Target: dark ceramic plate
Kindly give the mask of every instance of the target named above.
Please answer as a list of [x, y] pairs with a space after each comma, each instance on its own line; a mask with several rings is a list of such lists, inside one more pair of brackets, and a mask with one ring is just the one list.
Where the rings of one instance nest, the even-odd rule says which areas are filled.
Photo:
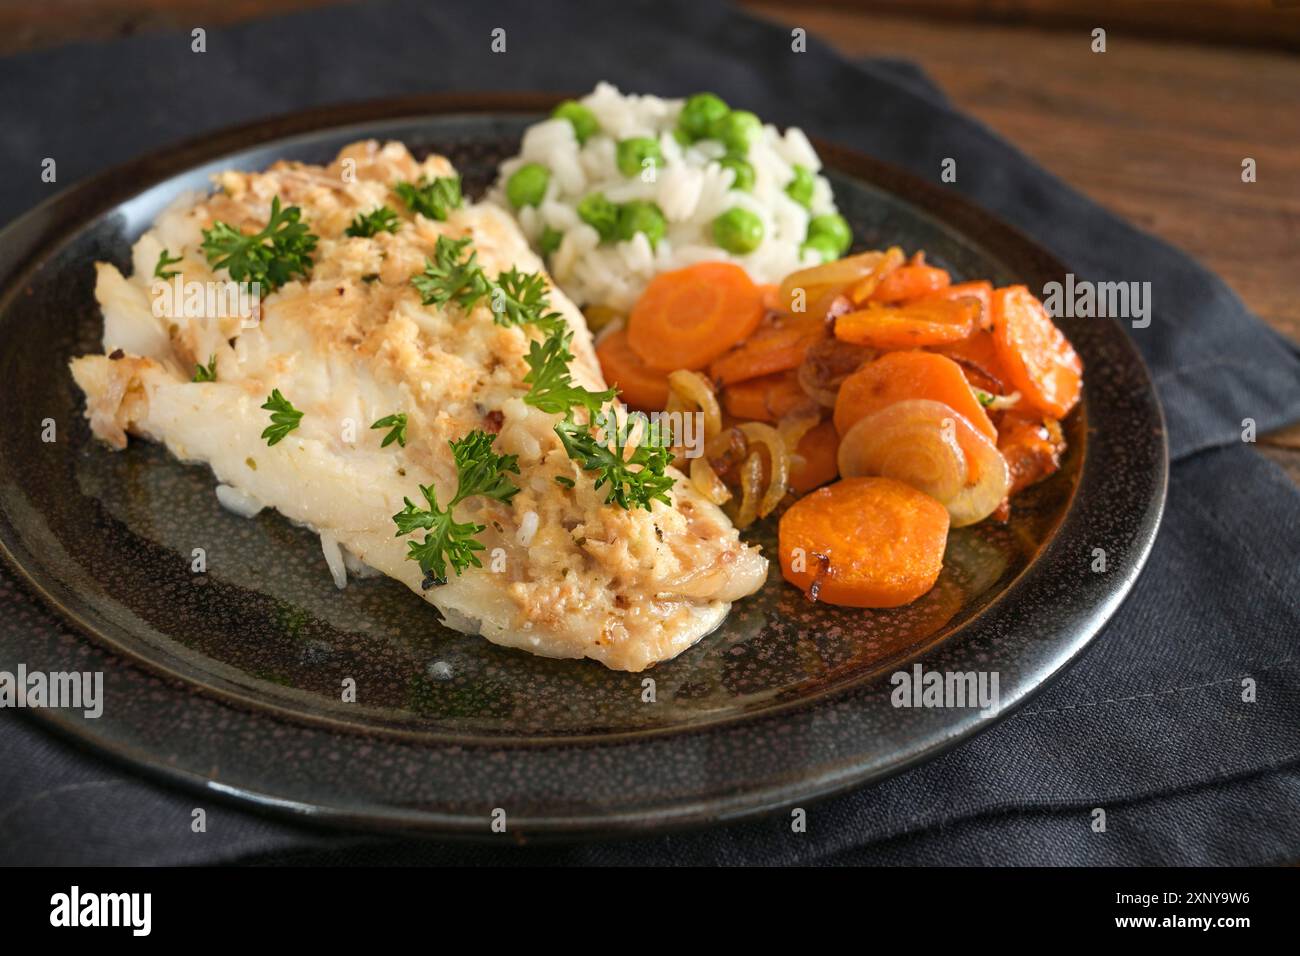
[[[1066, 423], [1071, 450], [1060, 474], [1017, 499], [1012, 523], [955, 530], [937, 588], [909, 608], [877, 613], [811, 605], [774, 572], [763, 592], [737, 606], [722, 628], [673, 661], [639, 675], [612, 672], [595, 663], [546, 660], [446, 631], [432, 610], [389, 579], [359, 580], [336, 592], [315, 537], [268, 512], [249, 522], [221, 510], [207, 469], [182, 465], [148, 442], [114, 454], [90, 439], [66, 365], [70, 356], [97, 349], [102, 324], [92, 294], [94, 260], [129, 265], [129, 246], [178, 191], [206, 188], [209, 174], [224, 167], [260, 168], [281, 157], [325, 162], [345, 143], [371, 135], [450, 155], [476, 194], [546, 100], [526, 97], [420, 98], [319, 111], [211, 136], [104, 174], [58, 197], [8, 227], [0, 245], [0, 546], [13, 573], [0, 576], [0, 670], [103, 670], [106, 702], [98, 720], [67, 710], [34, 711], [39, 718], [97, 748], [181, 784], [317, 819], [376, 828], [486, 835], [498, 807], [515, 835], [627, 831], [727, 819], [793, 805], [885, 775], [940, 751], [1010, 711], [1084, 649], [1118, 607], [1147, 557], [1162, 512], [1167, 464], [1161, 414], [1143, 365], [1119, 325], [1099, 320], [1062, 322], [1088, 366], [1085, 402]], [[954, 196], [861, 155], [822, 145], [837, 196], [861, 246], [920, 248], [957, 275], [1040, 287], [1065, 269], [1029, 240]], [[993, 709], [895, 709], [889, 675], [917, 661], [929, 670], [997, 672], [1001, 702]], [[194, 547], [207, 549], [208, 573], [190, 572]], [[356, 680], [357, 703], [341, 701], [344, 679]], [[56, 422], [57, 442], [41, 441], [46, 419]], [[1091, 570], [1098, 547], [1107, 554], [1104, 574]], [[645, 677], [655, 680], [655, 703], [642, 699]]]

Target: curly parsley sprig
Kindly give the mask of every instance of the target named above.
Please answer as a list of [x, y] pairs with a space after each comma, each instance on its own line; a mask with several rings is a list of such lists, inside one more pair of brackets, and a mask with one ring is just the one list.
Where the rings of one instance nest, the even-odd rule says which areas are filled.
[[160, 252], [157, 262], [154, 269], [154, 277], [161, 279], [166, 280], [180, 274], [178, 270], [169, 269], [168, 267], [182, 261], [183, 256], [171, 257], [168, 249], [163, 248]]
[[461, 258], [471, 244], [471, 239], [452, 240], [440, 235], [436, 242], [433, 260], [426, 259], [425, 269], [410, 280], [420, 295], [424, 305], [444, 305], [452, 301], [468, 312], [489, 292], [489, 283], [477, 261], [477, 253], [470, 250], [467, 258]]
[[215, 382], [217, 378], [215, 354], [211, 354], [206, 366], [201, 363], [196, 364], [192, 382], [198, 383], [205, 382]]
[[566, 324], [562, 315], [550, 309], [546, 281], [541, 273], [524, 273], [512, 267], [509, 271], [500, 274], [491, 289], [491, 306], [496, 324], [504, 326], [534, 325], [548, 334], [566, 329]]
[[270, 419], [272, 424], [262, 431], [261, 437], [267, 441], [268, 446], [273, 446], [282, 440], [292, 431], [297, 429], [303, 416], [303, 412], [295, 408], [276, 388], [260, 408], [271, 412]]
[[395, 193], [412, 212], [419, 213], [431, 219], [445, 221], [451, 210], [460, 206], [463, 200], [460, 176], [430, 178], [422, 176], [418, 182], [399, 182], [392, 188]]
[[492, 448], [495, 437], [477, 429], [461, 439], [449, 442], [458, 472], [457, 492], [444, 508], [439, 505], [434, 485], [419, 486], [427, 507], [421, 508], [406, 497], [403, 510], [392, 517], [399, 537], [422, 529], [426, 532], [422, 541], [408, 541], [408, 559], [416, 560], [425, 576], [424, 587], [445, 584], [449, 566], [458, 575], [471, 566], [482, 567], [476, 553], [485, 547], [476, 537], [486, 526], [470, 522], [457, 522], [453, 516], [453, 507], [470, 497], [477, 495], [508, 503], [519, 490], [507, 474], [519, 474], [517, 456], [497, 454]]
[[[657, 424], [649, 424], [637, 447], [629, 455], [617, 424], [598, 437], [590, 427], [602, 407], [617, 395], [614, 389], [596, 392], [574, 384], [568, 367], [574, 356], [569, 349], [573, 333], [555, 331], [542, 342], [533, 341], [525, 359], [530, 369], [523, 382], [531, 386], [523, 401], [542, 411], [563, 416], [554, 429], [570, 459], [594, 476], [596, 489], [608, 486], [605, 502], [628, 510], [639, 507], [650, 510], [653, 499], [670, 503], [667, 493], [676, 481], [665, 472], [673, 457], [662, 440]], [[586, 411], [587, 422], [577, 421], [578, 410]], [[569, 479], [559, 483], [572, 488]]]
[[379, 419], [370, 426], [371, 429], [390, 429], [381, 442], [381, 448], [386, 447], [395, 441], [403, 448], [406, 444], [407, 416], [405, 412], [391, 414]]
[[312, 266], [311, 254], [315, 249], [318, 239], [301, 219], [301, 210], [296, 206], [281, 207], [279, 197], [272, 199], [270, 218], [266, 226], [259, 232], [249, 235], [222, 221], [216, 221], [211, 228], [203, 230], [203, 250], [212, 269], [226, 268], [236, 282], [257, 282], [265, 292], [272, 292], [295, 277], [307, 277]]
[[357, 214], [345, 231], [346, 235], [352, 237], [372, 237], [381, 232], [395, 233], [402, 221], [395, 211], [386, 205], [382, 205], [370, 212]]

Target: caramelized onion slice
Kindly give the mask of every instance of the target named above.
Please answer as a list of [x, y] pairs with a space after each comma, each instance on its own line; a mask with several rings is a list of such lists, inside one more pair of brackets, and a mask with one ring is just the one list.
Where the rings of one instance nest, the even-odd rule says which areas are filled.
[[969, 422], [945, 404], [929, 400], [910, 400], [895, 403], [855, 423], [842, 438], [837, 457], [842, 477], [879, 476], [897, 479], [933, 496], [947, 507], [954, 528], [972, 524], [990, 515], [1006, 497], [1011, 481], [1006, 461], [993, 443]]

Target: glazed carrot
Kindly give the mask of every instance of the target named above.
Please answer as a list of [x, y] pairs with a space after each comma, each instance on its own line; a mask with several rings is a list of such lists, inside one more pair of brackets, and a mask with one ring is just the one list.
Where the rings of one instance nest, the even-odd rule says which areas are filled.
[[[946, 270], [925, 264], [923, 257], [918, 255], [913, 261], [892, 271], [884, 277], [869, 295], [871, 301], [886, 303], [904, 302], [931, 295], [949, 286], [951, 280]], [[855, 298], [855, 302], [862, 302], [866, 299]]]
[[841, 385], [834, 412], [834, 423], [842, 437], [860, 419], [896, 402], [914, 399], [926, 399], [946, 404], [995, 442], [997, 433], [958, 364], [945, 356], [930, 352], [907, 351], [887, 353], [868, 363], [846, 379]]
[[725, 386], [736, 382], [797, 368], [811, 345], [828, 337], [827, 325], [823, 318], [813, 315], [779, 315], [770, 318], [742, 344], [713, 361], [709, 368], [710, 374], [716, 381]]
[[953, 300], [919, 301], [896, 306], [872, 302], [862, 309], [839, 316], [835, 322], [835, 336], [841, 340], [883, 350], [899, 350], [957, 342], [969, 336], [975, 329], [980, 310], [978, 302], [970, 297]]
[[1004, 395], [1014, 390], [1000, 361], [992, 334], [986, 331], [977, 331], [972, 335], [958, 342], [937, 346], [933, 350], [952, 359], [960, 365], [971, 385], [996, 395]]
[[663, 410], [667, 403], [669, 391], [668, 378], [665, 373], [649, 369], [629, 346], [626, 330], [619, 330], [604, 337], [598, 345], [596, 351], [606, 380], [618, 388], [623, 401], [634, 408], [649, 411]]
[[995, 290], [993, 297], [994, 340], [1000, 360], [1012, 383], [1027, 402], [1054, 418], [1063, 418], [1078, 401], [1082, 383], [1082, 362], [1062, 332], [1057, 328], [1041, 302], [1022, 285]]
[[935, 299], [948, 300], [962, 298], [973, 298], [979, 301], [981, 310], [977, 325], [984, 330], [992, 330], [992, 302], [993, 286], [989, 281], [979, 280], [950, 285], [924, 297], [917, 301], [930, 301]]
[[791, 459], [791, 468], [789, 476], [790, 487], [798, 494], [803, 495], [815, 488], [834, 480], [838, 476], [837, 459], [839, 437], [832, 421], [827, 420], [814, 427], [801, 438], [795, 454]]
[[758, 325], [764, 315], [763, 294], [739, 265], [725, 262], [702, 262], [685, 268], [660, 274], [651, 281], [629, 315], [627, 343], [649, 368], [665, 372], [681, 369], [702, 370], [715, 358], [750, 335]]
[[849, 478], [818, 489], [793, 503], [781, 518], [779, 529], [779, 556], [784, 578], [805, 592], [810, 599], [844, 606], [884, 608], [908, 604], [932, 589], [941, 571], [949, 526], [948, 511], [935, 499], [902, 483], [888, 478]]
[[800, 386], [796, 371], [788, 371], [732, 383], [724, 389], [722, 396], [725, 409], [734, 418], [747, 420], [776, 421], [801, 405], [812, 401]]
[[1059, 425], [1053, 418], [1043, 422], [1041, 417], [1014, 410], [1003, 413], [1000, 420], [998, 447], [1008, 464], [1011, 481], [1008, 495], [1013, 496], [1021, 490], [1049, 476], [1058, 470], [1065, 445]]

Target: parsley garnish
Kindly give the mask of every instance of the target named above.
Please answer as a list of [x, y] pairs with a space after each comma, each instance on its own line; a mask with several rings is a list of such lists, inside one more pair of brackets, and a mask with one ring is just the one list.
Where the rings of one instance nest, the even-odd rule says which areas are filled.
[[380, 447], [386, 447], [395, 441], [403, 448], [406, 444], [407, 413], [396, 413], [382, 418], [372, 424], [371, 429], [388, 428], [392, 430], [384, 437]]
[[[641, 506], [649, 512], [652, 499], [671, 504], [667, 493], [676, 480], [664, 472], [673, 457], [660, 439], [658, 425], [650, 424], [640, 444], [627, 456], [617, 428], [603, 443], [586, 425], [566, 418], [554, 427], [570, 458], [586, 471], [595, 475], [594, 487], [610, 486], [606, 498], [606, 504], [616, 504], [626, 510]], [[633, 470], [631, 466], [640, 466], [639, 470]]]
[[514, 268], [499, 275], [491, 290], [491, 304], [495, 323], [505, 326], [532, 324], [549, 334], [566, 328], [563, 317], [557, 312], [551, 311], [545, 280], [540, 273], [523, 273]]
[[394, 191], [412, 212], [420, 213], [431, 219], [445, 221], [449, 211], [461, 205], [462, 199], [461, 181], [459, 176], [441, 177], [431, 180], [422, 176], [418, 183], [400, 182], [394, 187]]
[[268, 446], [273, 446], [286, 437], [288, 433], [298, 428], [303, 414], [292, 405], [276, 388], [260, 408], [272, 412], [270, 417], [272, 424], [262, 431], [261, 437], [267, 440]]
[[[568, 367], [574, 356], [568, 349], [573, 334], [555, 330], [542, 342], [532, 341], [525, 359], [530, 369], [523, 381], [531, 386], [524, 398], [525, 403], [546, 412], [565, 416], [554, 428], [570, 459], [595, 476], [595, 487], [609, 486], [605, 502], [627, 509], [642, 507], [650, 511], [652, 500], [671, 501], [666, 494], [676, 481], [664, 472], [673, 457], [662, 441], [657, 425], [649, 425], [641, 442], [629, 456], [616, 428], [612, 437], [599, 438], [592, 432], [590, 424], [577, 421], [574, 414], [577, 409], [585, 410], [590, 420], [617, 394], [613, 388], [598, 393], [574, 384]], [[554, 480], [567, 487], [573, 487], [572, 480], [559, 476]]]
[[468, 312], [489, 292], [489, 282], [477, 262], [477, 254], [473, 251], [462, 261], [461, 256], [472, 242], [469, 237], [454, 241], [440, 235], [436, 242], [433, 261], [427, 259], [424, 271], [410, 280], [420, 294], [424, 305], [444, 305], [448, 302], [455, 302]]
[[154, 270], [154, 277], [166, 280], [180, 274], [178, 270], [171, 270], [166, 267], [182, 261], [182, 256], [171, 257], [168, 250], [164, 247], [161, 251]]
[[476, 536], [486, 528], [473, 522], [456, 522], [452, 514], [453, 508], [468, 497], [480, 495], [507, 503], [520, 490], [507, 478], [507, 473], [519, 473], [516, 455], [499, 455], [491, 449], [496, 437], [477, 430], [450, 444], [458, 473], [458, 490], [445, 508], [439, 506], [433, 485], [419, 487], [428, 507], [419, 508], [408, 498], [404, 499], [405, 508], [393, 517], [399, 537], [422, 529], [426, 531], [423, 541], [408, 541], [408, 559], [417, 560], [425, 576], [425, 587], [445, 583], [448, 563], [458, 576], [470, 566], [482, 567], [476, 553], [485, 549]]
[[574, 357], [568, 348], [573, 334], [557, 331], [551, 333], [543, 342], [531, 341], [525, 360], [530, 369], [523, 381], [532, 387], [524, 397], [524, 402], [545, 412], [569, 416], [574, 408], [583, 408], [593, 417], [604, 404], [612, 400], [617, 393], [613, 388], [599, 393], [573, 384], [568, 365]]
[[378, 233], [383, 231], [395, 233], [400, 225], [401, 221], [396, 212], [386, 205], [381, 206], [367, 213], [359, 213], [345, 231], [346, 236], [357, 237], [372, 237]]
[[265, 228], [249, 236], [220, 220], [204, 231], [202, 247], [212, 269], [226, 268], [233, 279], [239, 282], [258, 282], [266, 292], [272, 292], [296, 276], [306, 277], [312, 265], [311, 253], [316, 248], [317, 238], [301, 220], [301, 210], [296, 206], [281, 208], [279, 196], [272, 199], [270, 218]]
[[192, 382], [216, 382], [216, 366], [215, 355], [211, 355], [207, 365], [197, 364]]

